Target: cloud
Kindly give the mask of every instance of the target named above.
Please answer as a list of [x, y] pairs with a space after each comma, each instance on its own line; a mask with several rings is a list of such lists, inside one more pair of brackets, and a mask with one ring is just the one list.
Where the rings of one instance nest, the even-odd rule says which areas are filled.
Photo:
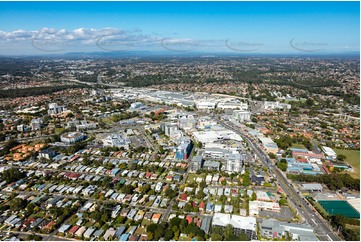
[[134, 41], [145, 42], [150, 41], [154, 42], [155, 40], [159, 41], [160, 37], [149, 35], [142, 34], [140, 29], [137, 28], [130, 31], [123, 30], [114, 28], [110, 28], [96, 29], [79, 28], [72, 30], [61, 29], [59, 30], [52, 28], [43, 28], [39, 30], [30, 31], [22, 30], [9, 31], [11, 32], [0, 31], [0, 40], [3, 41], [36, 40], [50, 40], [65, 41], [69, 43], [73, 43], [90, 44], [95, 42], [100, 39], [110, 39], [115, 40]]

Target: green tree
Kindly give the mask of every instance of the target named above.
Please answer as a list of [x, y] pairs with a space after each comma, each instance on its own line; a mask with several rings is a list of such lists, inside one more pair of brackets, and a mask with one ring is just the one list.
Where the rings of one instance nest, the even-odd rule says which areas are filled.
[[285, 171], [286, 171], [288, 167], [287, 160], [285, 159], [281, 159], [277, 164], [277, 166], [280, 170]]
[[221, 195], [219, 199], [223, 204], [227, 201], [227, 197], [225, 195]]
[[202, 191], [207, 185], [205, 181], [204, 181], [203, 181], [199, 183], [199, 187]]
[[213, 227], [212, 230], [211, 237], [212, 241], [221, 241], [223, 240], [223, 236], [222, 235], [223, 233], [223, 229], [221, 227], [215, 226], [217, 227]]
[[20, 198], [15, 198], [13, 199], [12, 199], [10, 203], [10, 207], [12, 211], [19, 211], [25, 208], [27, 204], [28, 203], [24, 200]]
[[204, 190], [201, 190], [197, 193], [196, 198], [201, 200], [207, 195], [202, 191]]
[[247, 234], [243, 232], [241, 232], [236, 238], [235, 240], [240, 241], [249, 241]]
[[228, 241], [232, 240], [232, 239], [234, 235], [234, 230], [232, 225], [230, 224], [226, 225], [226, 226], [224, 230], [224, 236], [226, 241]]
[[314, 101], [312, 99], [308, 98], [305, 103], [307, 106], [307, 107], [311, 108], [314, 104]]
[[283, 197], [279, 200], [279, 205], [282, 206], [286, 205], [287, 203], [287, 199]]
[[164, 236], [164, 240], [167, 241], [171, 240], [174, 236], [174, 232], [172, 230], [168, 229]]
[[154, 233], [157, 228], [157, 224], [151, 224], [147, 226], [146, 231], [151, 233], [154, 234]]
[[272, 159], [276, 159], [277, 158], [276, 155], [270, 152], [269, 154], [268, 152], [268, 156]]
[[183, 220], [177, 217], [175, 217], [171, 219], [170, 222], [170, 227], [173, 227], [171, 228], [175, 227], [179, 227], [179, 226], [182, 221]]
[[18, 179], [24, 178], [26, 174], [25, 173], [20, 171], [19, 169], [15, 168], [10, 168], [12, 169], [5, 170], [2, 174], [2, 178], [8, 183], [14, 182], [20, 180]]
[[101, 220], [105, 223], [109, 222], [109, 214], [107, 213], [103, 213], [101, 217]]
[[347, 156], [346, 158], [346, 155], [340, 154], [338, 155], [337, 156], [337, 160], [342, 161], [346, 160]]
[[154, 240], [158, 240], [157, 241], [164, 236], [165, 233], [164, 228], [163, 228], [160, 226], [158, 226], [154, 233]]
[[251, 185], [250, 174], [248, 170], [241, 176], [243, 181], [243, 186], [247, 186], [246, 187], [250, 185]]
[[186, 219], [182, 219], [182, 220], [179, 226], [181, 231], [183, 231], [183, 230], [188, 224], [188, 223]]
[[257, 196], [254, 190], [251, 197], [252, 202], [253, 201], [257, 200]]

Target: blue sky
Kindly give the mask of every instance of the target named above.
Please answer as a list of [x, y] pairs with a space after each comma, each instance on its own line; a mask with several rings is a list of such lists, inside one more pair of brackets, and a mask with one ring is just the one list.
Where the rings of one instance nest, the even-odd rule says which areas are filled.
[[359, 2], [105, 2], [0, 2], [0, 54], [42, 54], [42, 52], [101, 51], [134, 50], [168, 51], [241, 52], [270, 53], [322, 52], [333, 53], [340, 52], [359, 51], [359, 41], [360, 31], [359, 21], [360, 15]]

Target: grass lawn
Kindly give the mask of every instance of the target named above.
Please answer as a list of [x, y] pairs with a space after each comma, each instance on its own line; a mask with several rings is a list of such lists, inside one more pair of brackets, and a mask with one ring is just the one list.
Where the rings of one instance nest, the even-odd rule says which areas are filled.
[[318, 202], [314, 201], [315, 202], [311, 203], [313, 206], [324, 218], [328, 216], [329, 215], [328, 213]]
[[353, 225], [347, 224], [346, 223], [346, 228], [355, 230], [359, 230], [360, 228], [360, 226]]
[[55, 134], [59, 134], [58, 135], [64, 132], [65, 129], [63, 128], [55, 128]]
[[108, 117], [104, 118], [102, 120], [104, 123], [109, 125], [115, 123]]
[[191, 182], [195, 182], [195, 179], [199, 177], [203, 178], [204, 180], [205, 178], [205, 174], [201, 174], [199, 175], [191, 173], [189, 174], [188, 175], [186, 180], [186, 184]]
[[141, 223], [142, 226], [146, 226], [151, 224], [154, 223], [150, 220], [144, 219], [143, 220]]
[[69, 223], [68, 221], [68, 224], [75, 225], [78, 220], [79, 220], [78, 217], [74, 217], [76, 218], [71, 219]]
[[90, 227], [95, 223], [91, 221], [88, 222], [83, 226]]
[[191, 173], [187, 175], [186, 183], [185, 184], [195, 181], [195, 179], [197, 176], [198, 175], [194, 174]]
[[345, 155], [347, 157], [345, 161], [347, 163], [353, 167], [354, 171], [355, 172], [349, 172], [351, 176], [352, 176], [355, 178], [359, 178], [360, 176], [360, 151], [358, 150], [349, 150], [337, 149], [335, 148], [334, 150], [338, 155], [341, 154]]
[[307, 151], [307, 149], [304, 145], [299, 143], [294, 143], [296, 144], [293, 144], [291, 148], [306, 149]]
[[241, 204], [240, 208], [245, 209], [247, 209], [247, 205], [248, 207], [247, 202], [248, 201], [243, 201]]
[[32, 218], [43, 218], [45, 216], [45, 212], [39, 212], [34, 214], [33, 214], [28, 217]]

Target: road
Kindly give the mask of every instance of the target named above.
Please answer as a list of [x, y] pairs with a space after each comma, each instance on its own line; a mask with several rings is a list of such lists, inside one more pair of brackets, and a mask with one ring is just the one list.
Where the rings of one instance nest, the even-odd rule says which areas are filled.
[[241, 128], [236, 126], [228, 121], [221, 120], [215, 116], [211, 116], [214, 118], [220, 123], [229, 129], [240, 135], [249, 145], [250, 148], [254, 151], [265, 166], [278, 177], [279, 185], [287, 195], [291, 203], [295, 205], [295, 208], [298, 212], [300, 216], [304, 217], [307, 222], [314, 228], [316, 234], [320, 240], [326, 241], [330, 240], [337, 241], [341, 240], [333, 231], [328, 222], [321, 218], [314, 212], [312, 210], [306, 202], [289, 183], [287, 179], [279, 170], [275, 165], [270, 162], [268, 157], [266, 153], [261, 149], [252, 137], [248, 136], [245, 132], [241, 132]]
[[[48, 236], [48, 234], [45, 234], [33, 232], [29, 232], [15, 231], [10, 230], [9, 232], [10, 234], [27, 235], [36, 235], [40, 236], [44, 238]], [[56, 236], [52, 236], [56, 239], [53, 239], [53, 241], [69, 241], [73, 240], [75, 241], [76, 239], [67, 238]], [[4, 230], [3, 233], [5, 232]]]
[[[19, 143], [26, 142], [37, 140], [43, 140], [47, 138], [51, 138], [53, 136], [51, 135], [43, 135], [41, 136], [30, 137], [24, 138], [12, 138], [17, 140], [15, 141], [21, 142]], [[8, 142], [9, 141], [1, 141], [0, 144], [4, 144]]]
[[99, 86], [104, 86], [112, 88], [120, 88], [124, 87], [121, 85], [117, 85], [104, 83], [92, 82], [85, 82], [77, 80], [77, 79], [70, 78], [65, 81], [74, 82], [80, 84], [82, 84], [92, 86], [101, 85]]

